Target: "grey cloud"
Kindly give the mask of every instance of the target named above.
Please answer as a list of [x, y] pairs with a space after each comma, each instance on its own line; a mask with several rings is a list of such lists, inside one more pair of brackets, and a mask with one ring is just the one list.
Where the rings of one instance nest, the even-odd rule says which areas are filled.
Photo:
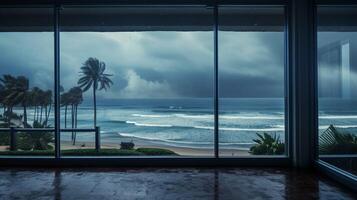
[[[61, 84], [67, 89], [76, 85], [82, 63], [89, 57], [96, 57], [107, 64], [108, 73], [113, 74], [114, 86], [107, 92], [99, 92], [101, 98], [146, 97], [151, 97], [161, 89], [160, 97], [211, 97], [213, 88], [213, 36], [211, 32], [138, 32], [130, 33], [126, 32], [118, 33], [69, 33], [61, 33]], [[220, 35], [220, 93], [225, 97], [281, 97], [283, 89], [283, 43], [281, 35], [273, 33], [229, 33]], [[0, 56], [0, 74], [13, 73], [31, 75], [32, 82], [37, 85], [50, 85], [52, 71], [51, 67], [53, 56], [51, 34], [44, 40], [43, 35], [36, 33], [30, 33], [31, 37], [23, 38], [22, 45], [17, 45], [10, 41], [23, 37], [19, 36], [15, 37], [10, 33], [0, 35], [0, 49], [6, 49], [6, 53]], [[23, 51], [19, 59], [19, 49], [29, 49], [29, 51]], [[13, 68], [3, 68], [12, 64]], [[91, 96], [88, 92], [85, 96]]]

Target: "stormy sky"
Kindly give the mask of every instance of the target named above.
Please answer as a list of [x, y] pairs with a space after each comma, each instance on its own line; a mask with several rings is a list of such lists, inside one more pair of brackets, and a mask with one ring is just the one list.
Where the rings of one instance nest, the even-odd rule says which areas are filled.
[[[100, 98], [107, 99], [130, 98], [199, 98], [212, 97], [213, 91], [213, 32], [178, 32], [168, 31], [163, 32], [61, 32], [61, 85], [67, 90], [76, 85], [79, 77], [80, 68], [88, 57], [94, 57], [106, 63], [106, 73], [113, 74], [112, 79], [114, 84], [110, 90], [99, 92]], [[242, 97], [283, 97], [284, 91], [284, 54], [283, 33], [279, 32], [219, 32], [219, 64], [220, 96], [229, 98]], [[53, 89], [53, 33], [37, 32], [35, 33], [0, 33], [0, 74], [25, 75], [30, 79], [31, 87], [36, 86], [46, 89]]]

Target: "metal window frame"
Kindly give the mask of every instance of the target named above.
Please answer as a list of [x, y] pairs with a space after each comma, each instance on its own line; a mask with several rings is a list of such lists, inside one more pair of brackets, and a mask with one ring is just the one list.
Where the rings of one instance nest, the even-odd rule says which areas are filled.
[[[290, 34], [289, 17], [290, 5], [284, 0], [224, 0], [220, 1], [210, 0], [174, 0], [170, 1], [164, 0], [155, 1], [139, 0], [126, 0], [122, 1], [108, 0], [92, 0], [88, 1], [76, 0], [60, 0], [56, 1], [50, 0], [37, 0], [30, 2], [23, 0], [16, 0], [8, 1], [6, 0], [0, 3], [0, 6], [14, 6], [18, 7], [23, 6], [35, 7], [42, 6], [53, 8], [54, 45], [54, 73], [55, 125], [55, 157], [14, 156], [0, 157], [0, 165], [25, 166], [127, 166], [292, 166], [292, 137], [290, 136], [292, 128], [290, 124], [292, 117], [291, 107], [292, 101], [290, 93], [291, 83], [290, 81], [292, 73], [290, 70]], [[62, 6], [109, 6], [107, 5], [124, 6], [130, 6], [161, 5], [165, 6], [178, 5], [189, 5], [208, 6], [213, 7], [213, 13], [214, 21], [213, 26], [214, 42], [214, 106], [214, 155], [207, 157], [193, 157], [189, 156], [171, 157], [166, 157], [162, 156], [158, 157], [149, 156], [143, 157], [118, 156], [112, 157], [105, 157], [101, 156], [89, 157], [80, 156], [72, 157], [61, 157], [60, 146], [60, 95], [59, 91], [60, 81], [60, 10]], [[219, 118], [218, 63], [218, 36], [219, 32], [218, 27], [218, 7], [221, 6], [280, 6], [284, 7], [285, 21], [284, 61], [285, 79], [284, 83], [285, 93], [285, 116], [286, 154], [283, 156], [265, 156], [225, 157], [219, 156], [219, 126], [218, 122]]]
[[[326, 162], [320, 159], [318, 153], [316, 153], [315, 158], [315, 166], [319, 171], [347, 187], [357, 192], [357, 175], [348, 172], [344, 170]], [[314, 61], [316, 74], [315, 78], [316, 84], [316, 95], [315, 118], [318, 119], [318, 102], [317, 104], [318, 98], [318, 87], [317, 83], [318, 79], [318, 72], [317, 74], [318, 65], [317, 52], [318, 54], [317, 41], [317, 33], [318, 33], [317, 29], [318, 25], [317, 20], [317, 8], [320, 6], [329, 6], [333, 7], [346, 6], [357, 6], [357, 1], [351, 0], [315, 0], [314, 5], [314, 13], [315, 17], [314, 24], [314, 30], [315, 28], [314, 35], [315, 39], [314, 43], [315, 47], [314, 49], [315, 57]], [[318, 124], [314, 130], [314, 134], [316, 138], [315, 148], [315, 152], [318, 152], [318, 133], [319, 135]]]

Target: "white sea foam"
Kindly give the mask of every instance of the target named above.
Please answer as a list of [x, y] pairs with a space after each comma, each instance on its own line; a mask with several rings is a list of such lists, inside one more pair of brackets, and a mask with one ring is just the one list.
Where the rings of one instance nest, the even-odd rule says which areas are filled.
[[[268, 131], [266, 132], [277, 131], [284, 131], [284, 128], [278, 128], [280, 127], [272, 128], [239, 128], [223, 127], [219, 127], [219, 130], [228, 131], [248, 131], [261, 132]], [[206, 129], [213, 130], [214, 128], [215, 127], [201, 126], [194, 126], [194, 128], [201, 129]]]
[[132, 121], [126, 121], [127, 124], [134, 124], [136, 126], [152, 127], [172, 127], [173, 125], [157, 124], [156, 124], [140, 123]]
[[[118, 133], [119, 136], [128, 137], [132, 137], [145, 140], [158, 141], [170, 143], [187, 144], [205, 145], [213, 145], [213, 142], [208, 142], [190, 141], [179, 141], [172, 139], [173, 140], [167, 139], [157, 138], [144, 136], [140, 136], [133, 134], [127, 133], [123, 133], [122, 132]], [[247, 142], [241, 142], [239, 143], [220, 143], [220, 145], [228, 146], [229, 145], [250, 145], [255, 143]]]
[[319, 116], [319, 119], [357, 119], [357, 115], [321, 115], [323, 116]]
[[219, 118], [224, 119], [249, 119], [256, 120], [260, 119], [267, 120], [271, 120], [284, 119], [284, 117], [282, 116], [275, 116], [265, 115], [249, 116], [231, 115], [220, 115]]
[[[213, 119], [214, 116], [213, 115], [201, 114], [202, 115], [179, 114], [161, 115], [157, 114], [153, 115], [154, 114], [132, 114], [132, 116], [146, 118], [158, 118], [175, 117], [180, 118], [199, 119]], [[260, 119], [267, 120], [284, 119], [284, 116], [276, 115], [255, 115], [257, 116], [251, 115], [228, 115], [222, 114], [218, 117], [221, 119], [254, 119], [258, 120]]]
[[180, 114], [173, 114], [173, 116], [181, 118], [185, 118], [196, 119], [213, 119], [213, 115], [201, 114], [203, 115], [196, 115]]
[[[205, 129], [209, 130], [213, 130], [215, 128], [212, 126], [179, 126], [164, 124], [154, 124], [144, 123], [140, 123], [133, 121], [124, 121], [128, 124], [132, 124], [136, 126], [153, 127], [169, 127], [186, 128]], [[269, 132], [274, 131], [284, 131], [284, 127], [282, 126], [280, 127], [262, 128], [242, 128], [224, 127], [220, 127], [219, 130], [228, 131], [248, 131], [261, 132], [265, 131]]]
[[[357, 125], [333, 125], [334, 127], [339, 128], [357, 128]], [[326, 129], [330, 126], [326, 125], [322, 125], [324, 126], [319, 126], [319, 129]]]
[[139, 136], [135, 134], [125, 133], [117, 133], [121, 136], [128, 137], [133, 137], [146, 140], [161, 141], [166, 142], [170, 142], [186, 144], [213, 144], [209, 142], [200, 142], [194, 141], [196, 142], [186, 141], [180, 141], [160, 138], [155, 137]]
[[146, 114], [133, 114], [131, 115], [135, 117], [150, 118], [161, 118], [170, 117], [170, 115], [160, 115]]

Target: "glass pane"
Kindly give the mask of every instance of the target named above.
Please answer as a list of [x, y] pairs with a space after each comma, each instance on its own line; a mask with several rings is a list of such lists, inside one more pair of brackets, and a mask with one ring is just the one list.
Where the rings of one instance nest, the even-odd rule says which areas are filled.
[[[186, 7], [182, 6], [168, 7], [139, 7], [107, 7], [93, 8], [65, 7], [61, 13], [61, 83], [63, 87], [61, 117], [63, 127], [77, 130], [73, 132], [62, 133], [62, 154], [81, 155], [145, 156], [150, 155], [175, 156], [213, 156], [213, 105], [212, 101], [213, 71], [213, 45], [212, 10], [204, 7]], [[80, 128], [94, 129], [95, 125], [100, 128], [100, 149], [99, 153], [95, 151], [95, 130], [81, 132]], [[94, 85], [98, 79], [98, 86]]]
[[357, 61], [354, 55], [357, 51], [357, 24], [356, 20], [357, 14], [357, 7], [318, 7], [318, 72], [319, 116], [319, 158], [351, 173], [357, 174], [357, 95], [356, 91], [357, 87], [356, 76], [357, 69], [356, 67]]
[[220, 96], [219, 136], [220, 156], [242, 156], [265, 155], [285, 155], [286, 143], [284, 108], [284, 36], [284, 7], [256, 6], [241, 6], [239, 7], [220, 7], [219, 12], [219, 98]]
[[[53, 34], [53, 20], [52, 8], [0, 8], [0, 81], [0, 155], [44, 155], [48, 156], [54, 154], [54, 141], [53, 98], [54, 79]], [[45, 127], [48, 130], [38, 130]], [[25, 128], [30, 130], [21, 130]]]

